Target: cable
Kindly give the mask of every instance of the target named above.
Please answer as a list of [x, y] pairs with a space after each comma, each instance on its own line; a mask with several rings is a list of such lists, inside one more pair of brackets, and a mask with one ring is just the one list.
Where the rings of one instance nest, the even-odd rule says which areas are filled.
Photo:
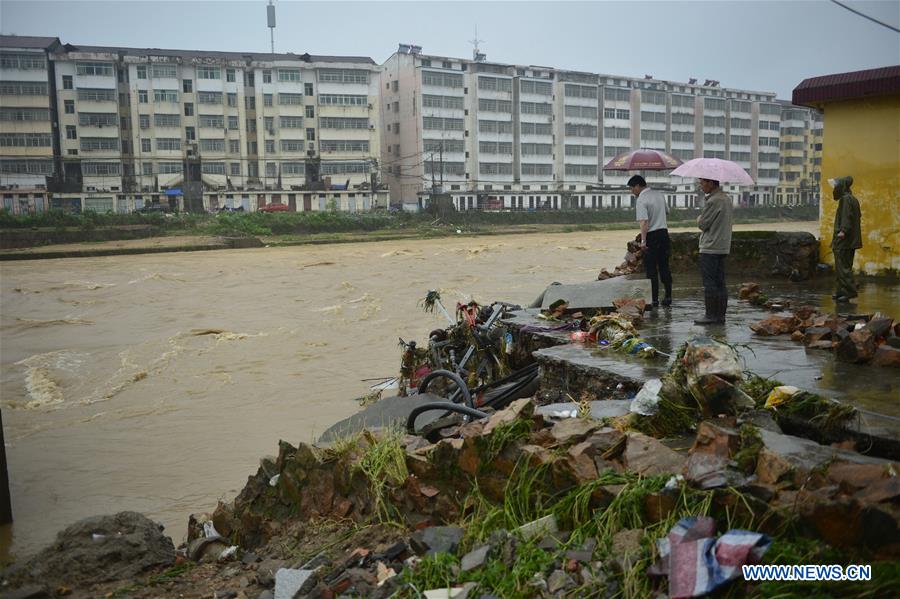
[[900, 33], [900, 29], [891, 25], [874, 18], [850, 7], [837, 0], [831, 0], [831, 2], [843, 8], [877, 24], [890, 29], [895, 32]]

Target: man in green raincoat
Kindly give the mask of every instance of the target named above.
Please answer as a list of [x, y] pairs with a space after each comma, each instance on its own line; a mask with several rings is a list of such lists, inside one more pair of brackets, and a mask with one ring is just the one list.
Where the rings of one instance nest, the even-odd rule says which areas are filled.
[[832, 297], [839, 301], [846, 301], [857, 296], [857, 291], [852, 272], [855, 250], [862, 248], [861, 223], [861, 214], [859, 202], [852, 194], [850, 190], [854, 178], [848, 176], [833, 180], [833, 197], [838, 203], [834, 223], [833, 238], [831, 244], [833, 251], [836, 275], [836, 292]]

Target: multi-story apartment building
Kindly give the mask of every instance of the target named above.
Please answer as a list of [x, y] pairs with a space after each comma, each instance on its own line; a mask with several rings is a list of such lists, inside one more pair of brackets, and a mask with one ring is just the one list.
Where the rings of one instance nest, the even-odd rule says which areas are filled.
[[[53, 205], [103, 211], [131, 211], [153, 201], [179, 201], [194, 189], [204, 209], [231, 208], [256, 209], [273, 202], [297, 211], [336, 209], [355, 211], [388, 204], [387, 191], [378, 189], [377, 170], [380, 153], [379, 68], [370, 58], [250, 53], [239, 53], [60, 45], [45, 48], [45, 69], [33, 77], [44, 85], [33, 100], [49, 108], [58, 120], [55, 178], [50, 183]], [[53, 163], [53, 148], [41, 146], [41, 150]], [[8, 45], [19, 38], [4, 35], [4, 56]], [[12, 134], [3, 121], [3, 139]]]
[[14, 213], [44, 210], [48, 202], [47, 177], [54, 175], [55, 163], [54, 158], [58, 151], [58, 139], [54, 136], [56, 115], [51, 86], [53, 64], [48, 60], [49, 53], [59, 50], [60, 44], [57, 38], [0, 36], [0, 193], [2, 197], [2, 208]]
[[820, 200], [820, 182], [823, 135], [823, 116], [821, 112], [810, 108], [795, 106], [788, 102], [782, 101], [780, 149], [780, 179], [776, 192], [776, 203], [786, 205], [817, 204]]
[[[458, 208], [587, 208], [616, 207], [632, 201], [624, 185], [631, 173], [603, 171], [602, 166], [619, 153], [640, 148], [660, 148], [684, 160], [699, 157], [727, 158], [743, 165], [757, 184], [751, 187], [729, 187], [738, 203], [749, 205], [774, 203], [779, 177], [779, 151], [782, 107], [773, 93], [721, 88], [716, 81], [684, 83], [579, 72], [551, 68], [491, 63], [484, 61], [426, 55], [416, 46], [403, 45], [383, 65], [381, 92], [383, 109], [382, 178], [390, 185], [393, 201], [410, 202], [436, 189], [449, 193]], [[693, 205], [697, 201], [694, 181], [647, 172], [648, 181], [664, 190], [671, 205]]]

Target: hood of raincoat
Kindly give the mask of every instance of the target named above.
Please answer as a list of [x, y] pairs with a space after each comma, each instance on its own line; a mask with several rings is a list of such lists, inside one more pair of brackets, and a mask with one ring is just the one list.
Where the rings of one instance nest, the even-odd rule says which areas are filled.
[[850, 193], [850, 188], [853, 184], [853, 180], [852, 176], [845, 176], [834, 180], [833, 197], [836, 200], [840, 200], [845, 194]]

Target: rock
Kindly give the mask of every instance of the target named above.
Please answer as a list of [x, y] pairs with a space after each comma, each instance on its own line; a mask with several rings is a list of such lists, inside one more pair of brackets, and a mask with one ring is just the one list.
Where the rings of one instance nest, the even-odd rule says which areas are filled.
[[694, 443], [690, 450], [690, 454], [703, 453], [728, 458], [740, 449], [740, 437], [737, 431], [731, 428], [719, 425], [708, 420], [700, 423], [698, 427]]
[[274, 599], [274, 594], [272, 591], [268, 590], [264, 590], [260, 592], [260, 593], [257, 597], [257, 599]]
[[747, 299], [754, 295], [758, 295], [760, 291], [760, 288], [758, 284], [753, 282], [748, 283], [742, 283], [739, 292], [739, 299]]
[[900, 368], [900, 348], [894, 347], [886, 343], [879, 346], [876, 350], [872, 363], [877, 366], [886, 367]]
[[8, 591], [2, 594], [2, 599], [51, 599], [52, 595], [48, 592], [46, 588], [40, 585], [27, 585], [16, 590]]
[[565, 555], [566, 558], [578, 562], [588, 563], [592, 561], [594, 549], [596, 548], [597, 543], [596, 539], [592, 538], [588, 539], [577, 549], [568, 550]]
[[483, 435], [490, 435], [495, 428], [500, 425], [511, 422], [519, 418], [530, 418], [534, 412], [534, 404], [531, 398], [523, 398], [514, 401], [506, 408], [497, 412], [490, 416], [483, 430]]
[[853, 331], [845, 338], [840, 341], [836, 350], [836, 355], [839, 360], [851, 363], [857, 363], [868, 362], [874, 357], [877, 347], [875, 336], [871, 330], [863, 328], [857, 331]]
[[257, 570], [257, 581], [260, 586], [267, 587], [273, 587], [275, 580], [275, 573], [286, 565], [285, 560], [267, 559], [259, 563]]
[[249, 565], [261, 561], [261, 559], [256, 553], [250, 552], [245, 552], [241, 558], [241, 562], [246, 565]]
[[479, 568], [485, 564], [492, 548], [490, 545], [484, 545], [464, 555], [461, 561], [461, 570], [465, 572]]
[[454, 554], [464, 534], [464, 530], [458, 527], [446, 526], [434, 526], [414, 533], [410, 539], [410, 546], [419, 555], [425, 554], [430, 556], [442, 552]]
[[803, 341], [804, 337], [804, 333], [799, 330], [795, 330], [791, 335], [791, 340], [796, 342], [800, 342]]
[[827, 477], [830, 481], [838, 484], [844, 492], [850, 493], [854, 493], [858, 490], [874, 484], [884, 478], [888, 476], [887, 470], [883, 465], [875, 464], [857, 464], [842, 462], [833, 464], [828, 468]]
[[555, 516], [551, 514], [534, 521], [525, 524], [519, 527], [518, 531], [523, 538], [528, 539], [533, 539], [555, 533], [559, 530]]
[[887, 468], [892, 462], [841, 449], [822, 445], [807, 439], [777, 433], [763, 429], [758, 430], [763, 446], [758, 455], [756, 473], [760, 483], [773, 484], [789, 476], [798, 487], [804, 486], [811, 472], [821, 469], [824, 465], [836, 462], [845, 462], [855, 464], [873, 464]]
[[592, 445], [588, 442], [582, 442], [569, 448], [567, 458], [565, 463], [577, 481], [584, 482], [590, 481], [596, 479], [598, 475], [597, 468], [594, 461], [594, 451]]
[[727, 458], [713, 454], [701, 453], [690, 454], [684, 465], [684, 478], [691, 484], [702, 489], [709, 489], [726, 486], [743, 481], [743, 477], [728, 469], [729, 462]]
[[151, 569], [172, 565], [175, 561], [175, 549], [171, 539], [163, 535], [162, 526], [150, 520], [140, 513], [127, 511], [111, 515], [86, 518], [66, 528], [58, 534], [53, 544], [43, 550], [28, 562], [26, 569], [42, 582], [62, 581], [67, 584], [89, 582], [101, 582], [134, 578]]
[[569, 574], [562, 570], [555, 570], [550, 576], [547, 581], [547, 589], [551, 594], [555, 594], [577, 586]]
[[772, 316], [762, 321], [750, 325], [751, 330], [758, 335], [763, 336], [772, 336], [790, 333], [797, 328], [799, 321], [794, 315], [789, 316]]
[[567, 445], [581, 441], [594, 431], [600, 427], [599, 423], [591, 419], [575, 418], [568, 418], [554, 425], [551, 430], [551, 433], [560, 445]]
[[880, 317], [876, 315], [865, 325], [865, 329], [870, 330], [876, 339], [888, 336], [892, 329], [893, 322], [892, 318]]
[[664, 492], [648, 493], [644, 498], [644, 513], [648, 524], [660, 522], [666, 519], [676, 508], [676, 499], [672, 494]]
[[814, 343], [825, 340], [830, 341], [834, 335], [834, 331], [827, 327], [818, 327], [814, 326], [806, 329], [802, 336], [803, 343], [808, 346]]
[[821, 341], [812, 342], [806, 346], [810, 349], [816, 349], [829, 351], [834, 348], [834, 341], [823, 340]]
[[626, 468], [642, 475], [648, 476], [671, 473], [680, 473], [683, 469], [685, 461], [684, 457], [653, 438], [639, 433], [629, 433], [624, 454], [624, 463]]
[[885, 344], [887, 346], [900, 349], [900, 336], [891, 336], [885, 339]]
[[616, 565], [623, 571], [631, 569], [637, 561], [642, 550], [641, 543], [645, 531], [642, 529], [626, 529], [620, 531], [613, 536], [612, 542], [611, 553], [615, 560]]
[[804, 305], [797, 308], [794, 312], [794, 314], [799, 320], [804, 321], [812, 319], [817, 314], [817, 310], [815, 306], [808, 305]]
[[900, 478], [893, 476], [893, 477], [881, 479], [864, 487], [852, 497], [860, 503], [879, 503], [887, 501], [892, 501], [900, 496]]

